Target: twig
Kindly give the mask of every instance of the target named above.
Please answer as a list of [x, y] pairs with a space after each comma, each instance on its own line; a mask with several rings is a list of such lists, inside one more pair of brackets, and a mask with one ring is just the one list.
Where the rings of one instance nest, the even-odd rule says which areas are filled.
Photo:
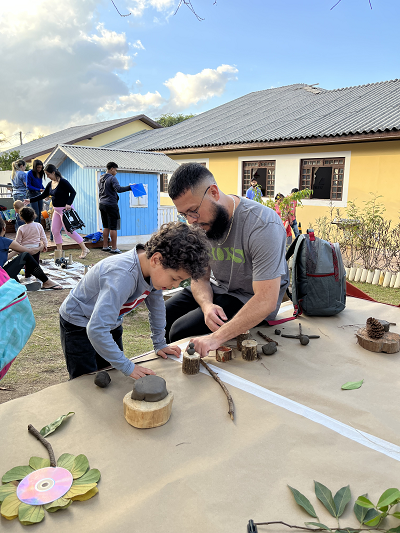
[[186, 5], [192, 12], [195, 16], [196, 16], [197, 20], [201, 21], [205, 19], [201, 17], [196, 13], [196, 12], [191, 2], [191, 0], [180, 0], [180, 1], [174, 14], [174, 16], [176, 15], [182, 4]]
[[218, 376], [209, 366], [203, 359], [200, 359], [200, 362], [206, 369], [210, 374], [219, 384], [223, 390], [226, 396], [227, 396], [229, 408], [228, 414], [230, 415], [232, 422], [234, 419], [234, 406], [232, 398], [228, 390], [224, 384], [220, 379]]
[[14, 388], [0, 387], [0, 390], [8, 391], [12, 391], [16, 390]]
[[[325, 529], [321, 528], [310, 528], [288, 524], [282, 521], [273, 521], [269, 522], [259, 523], [255, 523], [253, 524], [257, 526], [262, 525], [268, 525], [281, 524], [290, 528], [309, 531], [325, 531]], [[363, 531], [387, 531], [381, 528], [361, 528], [358, 530]], [[351, 528], [340, 527], [336, 527], [338, 528], [329, 528], [333, 531], [337, 531], [341, 530], [345, 531]]]
[[33, 425], [29, 424], [28, 427], [28, 431], [38, 439], [46, 448], [49, 454], [50, 462], [50, 466], [52, 467], [56, 467], [56, 462], [54, 452], [50, 443], [50, 442], [45, 439]]
[[270, 368], [269, 370], [262, 362], [261, 364], [267, 371], [268, 369], [268, 371], [270, 375]]
[[279, 345], [277, 341], [276, 341], [259, 331], [257, 331], [257, 334], [261, 336], [262, 338], [268, 342], [273, 342], [277, 345]]
[[323, 333], [321, 329], [319, 328], [317, 329], [325, 336], [329, 338], [330, 338], [327, 334]]
[[113, 4], [116, 10], [121, 17], [126, 17], [131, 15], [131, 13], [125, 14], [127, 15], [122, 15], [119, 11], [113, 0], [110, 1], [113, 3]]
[[45, 340], [44, 337], [43, 337], [36, 333], [33, 333], [34, 335], [44, 340]]

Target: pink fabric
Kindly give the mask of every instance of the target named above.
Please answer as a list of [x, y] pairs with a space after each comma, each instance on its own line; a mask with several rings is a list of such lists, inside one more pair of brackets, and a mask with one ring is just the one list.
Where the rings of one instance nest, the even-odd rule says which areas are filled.
[[0, 286], [4, 284], [6, 281], [10, 279], [10, 278], [6, 271], [1, 267], [0, 268]]
[[42, 241], [47, 248], [47, 239], [43, 228], [41, 224], [34, 222], [19, 227], [15, 240], [21, 245], [30, 248], [35, 248], [39, 246]]
[[[52, 231], [54, 239], [56, 244], [62, 244], [62, 238], [60, 232], [63, 227], [63, 223], [62, 219], [64, 207], [54, 207], [54, 211], [52, 221]], [[82, 241], [83, 243], [83, 238], [75, 231], [73, 233], [67, 232], [79, 245]]]
[[8, 371], [11, 365], [15, 360], [17, 358], [14, 358], [11, 362], [7, 364], [4, 368], [0, 370], [0, 381], [3, 378]]

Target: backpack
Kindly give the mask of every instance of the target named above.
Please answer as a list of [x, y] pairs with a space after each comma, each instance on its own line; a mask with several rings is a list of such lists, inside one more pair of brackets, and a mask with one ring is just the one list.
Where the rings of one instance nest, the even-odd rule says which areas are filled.
[[23, 348], [30, 337], [35, 327], [35, 320], [25, 287], [9, 277], [6, 271], [0, 266], [0, 380], [5, 376], [12, 363]]
[[67, 232], [72, 233], [76, 230], [82, 229], [85, 225], [84, 223], [81, 219], [78, 214], [74, 209], [68, 210], [64, 209], [66, 210], [63, 210], [63, 223], [65, 228]]
[[310, 316], [330, 316], [338, 314], [345, 308], [346, 298], [346, 276], [340, 250], [338, 243], [330, 243], [315, 236], [313, 230], [308, 230], [306, 235], [302, 234], [298, 236], [287, 251], [286, 260], [293, 256], [292, 275], [292, 293], [286, 292], [294, 304], [296, 315], [303, 313]]

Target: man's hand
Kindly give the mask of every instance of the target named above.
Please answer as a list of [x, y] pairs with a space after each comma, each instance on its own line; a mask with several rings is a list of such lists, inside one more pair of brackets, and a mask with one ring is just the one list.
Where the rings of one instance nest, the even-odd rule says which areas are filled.
[[217, 331], [228, 319], [222, 307], [221, 307], [212, 303], [205, 306], [203, 310], [204, 315], [205, 323], [209, 329], [213, 332]]
[[70, 210], [72, 209], [71, 205], [67, 205], [69, 204], [65, 205], [65, 209], [69, 211]]
[[209, 351], [218, 349], [221, 343], [213, 337], [212, 333], [211, 335], [195, 338], [190, 340], [190, 342], [194, 343], [194, 347], [196, 352], [202, 357], [206, 357]]
[[30, 199], [24, 199], [23, 202], [25, 206], [29, 204], [30, 203]]
[[130, 377], [134, 379], [138, 379], [145, 376], [146, 375], [153, 375], [157, 374], [152, 370], [138, 365], [135, 365], [134, 371], [130, 374]]
[[157, 354], [158, 355], [166, 359], [169, 355], [173, 355], [179, 358], [181, 351], [180, 347], [178, 346], [168, 346], [158, 351]]

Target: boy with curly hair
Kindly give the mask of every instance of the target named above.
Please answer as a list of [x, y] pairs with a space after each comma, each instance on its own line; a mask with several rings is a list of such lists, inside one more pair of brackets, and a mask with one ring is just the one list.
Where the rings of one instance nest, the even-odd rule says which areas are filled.
[[147, 374], [155, 374], [152, 370], [135, 364], [124, 355], [122, 343], [122, 317], [144, 301], [148, 309], [154, 349], [158, 356], [167, 358], [168, 354], [179, 356], [181, 350], [176, 346], [168, 346], [165, 337], [165, 307], [162, 291], [178, 287], [180, 282], [190, 277], [194, 280], [200, 279], [208, 269], [210, 249], [204, 230], [181, 222], [171, 222], [162, 226], [145, 245], [138, 245], [128, 252], [102, 260], [89, 270], [85, 276], [72, 291], [60, 307], [60, 324], [61, 342], [70, 378], [73, 379], [81, 375], [96, 371], [111, 365], [128, 376], [137, 379]]

